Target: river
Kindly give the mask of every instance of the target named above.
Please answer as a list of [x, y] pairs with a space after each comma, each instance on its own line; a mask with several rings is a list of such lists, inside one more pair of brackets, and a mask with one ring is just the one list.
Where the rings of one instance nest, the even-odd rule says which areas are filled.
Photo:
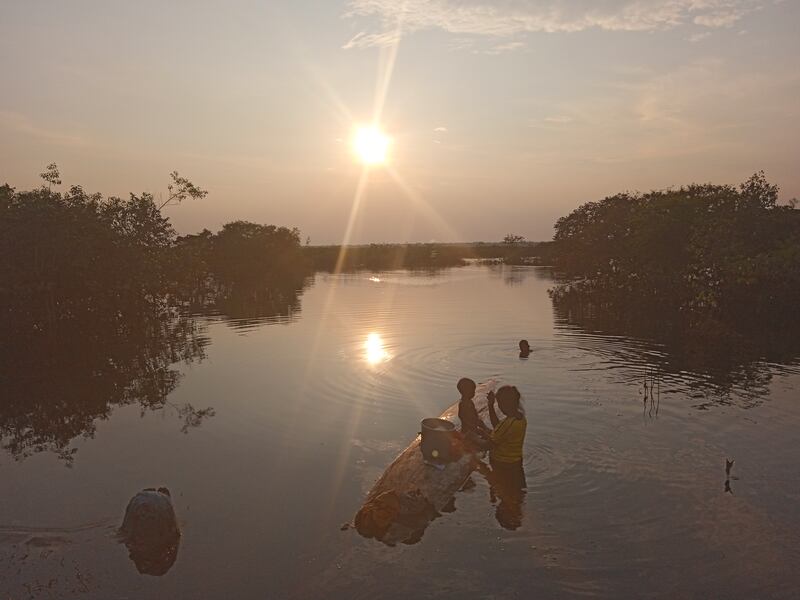
[[[435, 598], [793, 598], [800, 587], [800, 480], [797, 449], [800, 424], [800, 360], [796, 357], [778, 363], [761, 360], [727, 365], [719, 372], [673, 361], [668, 348], [656, 342], [591, 330], [555, 313], [547, 291], [554, 283], [546, 267], [471, 266], [434, 273], [390, 272], [315, 276], [295, 308], [278, 316], [236, 317], [217, 314], [195, 316], [192, 353], [172, 365], [174, 380], [161, 407], [137, 403], [137, 388], [126, 391], [126, 400], [73, 423], [68, 403], [54, 416], [31, 417], [24, 427], [0, 413], [0, 598], [23, 598], [407, 598], [413, 595]], [[376, 477], [417, 434], [421, 418], [437, 415], [458, 399], [455, 382], [462, 376], [514, 384], [522, 391], [528, 422], [524, 464], [528, 488], [514, 525], [504, 522], [483, 478], [474, 474], [475, 487], [456, 494], [455, 511], [434, 520], [417, 544], [389, 547], [340, 527], [351, 520]], [[115, 535], [129, 498], [143, 487], [169, 487], [182, 532], [177, 558], [163, 576], [140, 575]], [[523, 337], [531, 343], [531, 356], [520, 360], [516, 343]], [[91, 397], [95, 381], [65, 382]], [[736, 461], [726, 475], [726, 460]]]

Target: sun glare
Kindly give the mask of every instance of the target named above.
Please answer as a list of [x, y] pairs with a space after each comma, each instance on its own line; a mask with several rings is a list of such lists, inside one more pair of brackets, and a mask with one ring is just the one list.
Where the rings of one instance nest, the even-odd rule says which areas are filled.
[[390, 138], [383, 133], [377, 126], [364, 126], [357, 129], [353, 138], [353, 148], [356, 155], [363, 164], [370, 165], [377, 165], [385, 163], [387, 159], [387, 153], [390, 142]]
[[369, 364], [374, 365], [387, 360], [389, 356], [386, 350], [385, 350], [383, 341], [380, 335], [376, 333], [370, 333], [367, 337], [365, 344], [365, 352], [366, 360]]

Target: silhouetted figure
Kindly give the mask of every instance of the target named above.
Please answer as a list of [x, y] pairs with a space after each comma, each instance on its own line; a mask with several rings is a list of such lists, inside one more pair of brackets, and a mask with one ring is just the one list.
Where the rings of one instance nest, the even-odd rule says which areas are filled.
[[[502, 527], [513, 530], [519, 527], [522, 521], [522, 506], [526, 485], [522, 457], [523, 446], [527, 427], [527, 421], [520, 405], [521, 395], [515, 386], [502, 386], [496, 393], [490, 392], [487, 397], [490, 419], [494, 428], [490, 437], [490, 457], [491, 473], [489, 477], [492, 503], [499, 498], [495, 516]], [[506, 418], [500, 420], [495, 410], [495, 400]]]
[[520, 349], [519, 356], [521, 358], [528, 358], [530, 354], [531, 350], [530, 346], [527, 340], [524, 339], [519, 341], [519, 351]]
[[485, 449], [491, 431], [481, 419], [478, 414], [473, 401], [476, 389], [476, 385], [474, 381], [468, 378], [461, 378], [457, 384], [457, 388], [461, 396], [458, 407], [458, 414], [461, 424], [461, 431], [468, 443], [478, 448]]

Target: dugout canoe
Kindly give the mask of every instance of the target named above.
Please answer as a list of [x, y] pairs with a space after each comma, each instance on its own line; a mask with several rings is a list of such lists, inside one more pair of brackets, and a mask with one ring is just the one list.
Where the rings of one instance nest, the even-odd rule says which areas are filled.
[[[478, 456], [463, 448], [459, 458], [439, 469], [425, 462], [420, 447], [421, 438], [418, 434], [405, 450], [398, 455], [379, 478], [368, 493], [354, 520], [355, 527], [361, 535], [379, 540], [388, 545], [394, 545], [398, 543], [413, 544], [420, 540], [427, 526], [443, 512], [452, 512], [455, 493], [462, 488], [478, 465]], [[490, 380], [478, 385], [474, 399], [474, 403], [480, 417], [488, 423], [487, 393], [495, 387], [495, 380]], [[458, 402], [443, 411], [440, 417], [458, 425]]]

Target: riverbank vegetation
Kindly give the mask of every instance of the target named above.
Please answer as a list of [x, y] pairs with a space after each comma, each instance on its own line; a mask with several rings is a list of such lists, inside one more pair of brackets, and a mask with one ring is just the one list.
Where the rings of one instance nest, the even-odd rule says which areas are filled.
[[173, 279], [168, 258], [175, 234], [149, 194], [131, 195], [128, 199], [104, 198], [76, 186], [61, 194], [49, 188], [59, 182], [54, 167], [45, 173], [48, 185], [34, 190], [18, 192], [6, 185], [0, 187], [0, 380], [5, 397], [0, 406], [0, 441], [13, 457], [21, 457], [44, 450], [54, 451], [69, 461], [74, 451], [69, 445], [75, 437], [93, 435], [95, 422], [108, 416], [113, 407], [134, 403], [150, 410], [173, 410], [185, 422], [186, 430], [212, 414], [209, 408], [197, 410], [191, 404], [171, 405], [167, 396], [178, 386], [179, 376], [174, 364], [203, 358], [205, 342], [197, 324], [182, 317], [167, 293]]
[[296, 230], [241, 222], [227, 223], [217, 235], [207, 232], [179, 238], [161, 210], [166, 203], [205, 196], [205, 192], [174, 172], [167, 202], [157, 205], [152, 194], [131, 195], [126, 199], [90, 194], [77, 185], [64, 192], [54, 191], [61, 181], [54, 164], [42, 176], [46, 184], [34, 190], [18, 191], [5, 184], [0, 189], [0, 381], [6, 400], [0, 404], [0, 442], [15, 458], [48, 449], [71, 461], [73, 438], [93, 435], [95, 422], [108, 416], [114, 407], [136, 403], [143, 409], [173, 411], [183, 423], [182, 432], [199, 425], [214, 412], [210, 407], [197, 409], [189, 403], [174, 405], [167, 399], [181, 378], [176, 364], [204, 359], [206, 342], [201, 323], [191, 318], [191, 312], [219, 312], [248, 318], [290, 314], [299, 307], [299, 294], [309, 271]]
[[561, 316], [577, 321], [601, 323], [608, 328], [643, 330], [672, 338], [681, 336], [709, 343], [715, 340], [763, 339], [773, 347], [797, 335], [800, 324], [796, 314], [800, 301], [800, 213], [793, 204], [778, 204], [778, 187], [768, 182], [763, 173], [757, 173], [739, 186], [704, 184], [647, 193], [622, 193], [583, 205], [556, 222], [553, 248], [554, 263], [562, 281], [550, 293]]
[[193, 312], [226, 307], [243, 312], [288, 314], [298, 308], [298, 294], [314, 271], [417, 269], [432, 270], [463, 265], [470, 260], [553, 265], [561, 281], [552, 292], [557, 303], [589, 302], [594, 308], [612, 308], [629, 315], [655, 308], [690, 322], [767, 321], [782, 325], [800, 302], [800, 210], [778, 203], [778, 190], [760, 172], [739, 186], [704, 184], [647, 193], [624, 193], [584, 204], [556, 222], [553, 242], [533, 243], [511, 233], [497, 243], [466, 243], [376, 244], [357, 246], [302, 246], [299, 229], [237, 221], [225, 224], [216, 234], [208, 230], [179, 237], [160, 209], [167, 204], [205, 196], [205, 192], [174, 172], [167, 200], [158, 207], [151, 194], [132, 195], [125, 199], [90, 194], [77, 185], [62, 193], [51, 189], [61, 184], [57, 168], [51, 164], [42, 175], [46, 185], [30, 191], [17, 191], [6, 185], [0, 187], [0, 331], [6, 339], [20, 338], [43, 358], [55, 338], [106, 337], [106, 330], [124, 334], [143, 316], [188, 307]]
[[360, 270], [381, 271], [401, 269], [430, 270], [462, 266], [469, 261], [483, 261], [517, 265], [528, 264], [537, 264], [550, 259], [550, 242], [528, 242], [522, 239], [512, 241], [497, 242], [389, 244], [354, 245], [344, 247], [336, 245], [324, 246], [307, 246], [304, 251], [314, 269], [318, 271], [330, 272], [341, 271], [348, 272]]
[[264, 225], [243, 221], [236, 221], [224, 225], [216, 235], [205, 229], [200, 234], [177, 237], [174, 241], [169, 260], [173, 275], [172, 283], [175, 296], [184, 303], [186, 309], [192, 313], [220, 313], [236, 319], [288, 318], [299, 311], [299, 295], [311, 274], [311, 265], [301, 247], [299, 229]]
[[77, 185], [61, 192], [58, 170], [53, 164], [42, 174], [44, 186], [20, 192], [5, 184], [0, 189], [0, 380], [8, 400], [0, 405], [0, 442], [16, 457], [48, 449], [70, 460], [72, 439], [93, 434], [96, 421], [107, 417], [113, 407], [135, 403], [146, 409], [175, 411], [187, 430], [213, 415], [213, 409], [171, 404], [168, 398], [181, 379], [175, 363], [203, 360], [207, 338], [195, 314], [222, 315], [240, 325], [293, 318], [300, 311], [300, 296], [316, 271], [417, 269], [427, 271], [463, 265], [468, 261], [517, 265], [552, 264], [556, 285], [551, 291], [556, 320], [596, 331], [663, 339], [676, 369], [705, 369], [703, 365], [724, 362], [720, 371], [727, 381], [752, 381], [756, 368], [737, 373], [754, 360], [792, 360], [800, 337], [800, 212], [791, 205], [778, 204], [778, 190], [760, 172], [739, 186], [705, 184], [648, 193], [623, 193], [581, 206], [556, 222], [553, 242], [533, 243], [510, 233], [501, 242], [446, 244], [378, 244], [348, 247], [303, 245], [298, 229], [240, 221], [228, 222], [218, 231], [179, 236], [161, 210], [165, 204], [204, 197], [205, 192], [174, 172], [166, 202], [157, 204], [152, 194], [132, 194], [126, 199], [90, 194]]

